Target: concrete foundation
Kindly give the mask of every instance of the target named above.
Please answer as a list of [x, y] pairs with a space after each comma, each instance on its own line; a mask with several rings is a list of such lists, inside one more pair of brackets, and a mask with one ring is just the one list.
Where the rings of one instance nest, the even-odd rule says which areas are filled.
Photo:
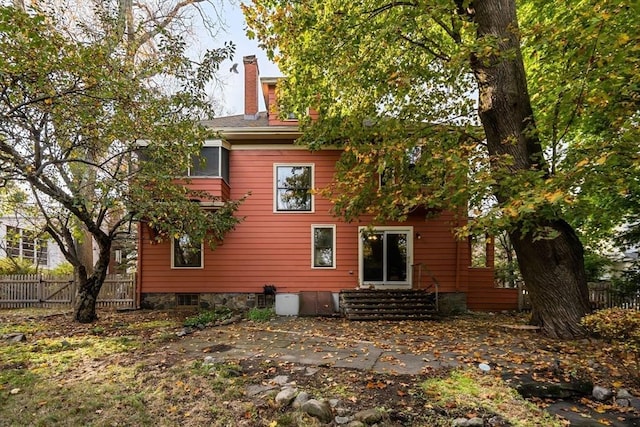
[[260, 297], [264, 298], [262, 294], [244, 293], [208, 293], [194, 294], [198, 297], [191, 299], [198, 304], [183, 305], [179, 305], [180, 297], [181, 294], [171, 293], [148, 293], [141, 295], [140, 308], [145, 309], [168, 309], [181, 308], [208, 309], [221, 306], [225, 306], [238, 311], [246, 310], [257, 306], [257, 302]]
[[465, 293], [440, 293], [438, 297], [439, 300], [438, 305], [438, 309], [439, 313], [446, 316], [451, 315], [459, 314], [467, 311], [467, 306], [466, 299], [467, 297]]

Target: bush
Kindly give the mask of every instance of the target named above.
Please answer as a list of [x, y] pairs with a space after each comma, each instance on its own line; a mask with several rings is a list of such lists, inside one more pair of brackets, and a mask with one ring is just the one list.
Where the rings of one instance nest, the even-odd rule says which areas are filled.
[[65, 276], [72, 275], [74, 274], [74, 270], [72, 265], [68, 262], [65, 262], [52, 269], [50, 273], [56, 276]]
[[36, 273], [37, 269], [33, 263], [27, 260], [19, 258], [0, 258], [0, 275], [28, 274], [32, 274]]
[[612, 279], [613, 289], [619, 296], [626, 298], [635, 296], [640, 290], [640, 261], [635, 261], [629, 268], [629, 270], [622, 272], [619, 277], [615, 277]]
[[187, 327], [205, 326], [208, 324], [229, 319], [233, 316], [233, 311], [229, 308], [225, 306], [221, 306], [215, 308], [211, 310], [204, 311], [199, 313], [195, 316], [189, 317], [184, 320], [183, 325]]
[[584, 317], [581, 322], [584, 327], [592, 334], [618, 346], [620, 350], [629, 351], [635, 353], [636, 355], [640, 354], [640, 311], [628, 309], [616, 308], [612, 308], [598, 311], [590, 315]]
[[253, 307], [255, 308], [251, 308], [246, 317], [250, 320], [260, 322], [264, 322], [268, 321], [275, 316], [274, 308], [257, 308]]
[[585, 272], [588, 282], [592, 282], [599, 281], [607, 270], [613, 263], [610, 259], [591, 250], [586, 250], [584, 254], [584, 260]]

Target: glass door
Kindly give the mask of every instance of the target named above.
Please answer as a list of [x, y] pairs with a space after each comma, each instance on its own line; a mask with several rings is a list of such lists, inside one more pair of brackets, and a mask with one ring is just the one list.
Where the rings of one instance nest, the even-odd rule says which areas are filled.
[[412, 254], [411, 241], [411, 230], [405, 228], [401, 229], [389, 227], [385, 229], [380, 227], [372, 230], [361, 229], [360, 236], [360, 253], [361, 285], [410, 285], [410, 259]]

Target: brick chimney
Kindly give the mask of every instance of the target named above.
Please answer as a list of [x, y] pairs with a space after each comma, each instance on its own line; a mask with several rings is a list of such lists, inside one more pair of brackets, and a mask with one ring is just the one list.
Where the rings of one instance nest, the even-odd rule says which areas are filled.
[[256, 55], [243, 56], [244, 72], [244, 103], [245, 107], [244, 116], [244, 120], [256, 120], [258, 117], [259, 97], [258, 89], [259, 91], [259, 71]]

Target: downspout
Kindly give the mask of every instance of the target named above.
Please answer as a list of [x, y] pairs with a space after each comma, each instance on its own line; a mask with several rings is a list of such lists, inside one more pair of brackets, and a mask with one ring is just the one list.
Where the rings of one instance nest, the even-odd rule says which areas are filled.
[[144, 244], [142, 223], [138, 221], [138, 254], [137, 259], [136, 284], [136, 297], [134, 303], [135, 309], [140, 309], [141, 295], [142, 271], [141, 264], [143, 256], [143, 248]]
[[[460, 241], [457, 237], [456, 240], [456, 251], [455, 274], [455, 292], [457, 293], [459, 292], [460, 282]], [[459, 218], [456, 222], [456, 228], [459, 228], [460, 224]]]

